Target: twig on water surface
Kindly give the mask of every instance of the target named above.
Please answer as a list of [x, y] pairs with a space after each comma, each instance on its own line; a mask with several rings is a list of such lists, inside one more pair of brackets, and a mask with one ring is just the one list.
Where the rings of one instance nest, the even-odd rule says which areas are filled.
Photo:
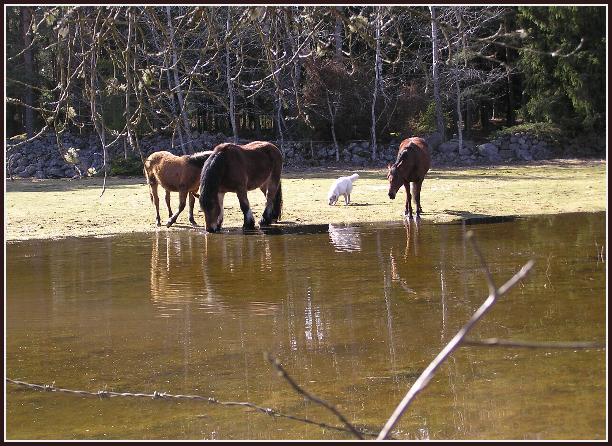
[[543, 349], [601, 349], [606, 347], [605, 344], [597, 342], [537, 342], [529, 341], [507, 340], [495, 338], [487, 338], [478, 340], [468, 339], [464, 339], [462, 343], [465, 346], [499, 347]]
[[308, 399], [326, 408], [339, 418], [348, 430], [356, 437], [360, 439], [364, 439], [363, 434], [352, 425], [334, 406], [309, 393], [300, 387], [287, 373], [282, 366], [279, 361], [268, 354], [264, 354], [266, 358], [278, 372], [280, 376], [284, 378], [291, 386], [294, 390]]
[[458, 332], [422, 373], [396, 408], [388, 420], [376, 439], [382, 440], [387, 439], [391, 431], [400, 419], [416, 396], [426, 387], [441, 364], [449, 357], [452, 352], [460, 346], [464, 338], [473, 327], [490, 309], [496, 302], [498, 298], [505, 294], [524, 277], [525, 277], [534, 264], [532, 260], [528, 262], [509, 280], [498, 289], [495, 285], [491, 273], [485, 260], [473, 237], [473, 232], [469, 231], [466, 235], [479, 259], [486, 276], [487, 283], [489, 288], [489, 295], [485, 301], [472, 316], [468, 321]]
[[[117, 392], [102, 390], [96, 392], [68, 389], [55, 386], [55, 382], [49, 385], [35, 384], [13, 379], [6, 378], [6, 382], [34, 390], [72, 394], [77, 396], [105, 398], [124, 397], [175, 400], [183, 400], [202, 401], [222, 406], [238, 406], [253, 409], [258, 412], [274, 417], [280, 418], [284, 418], [315, 425], [320, 427], [343, 432], [351, 433], [349, 430], [339, 426], [335, 426], [312, 420], [282, 413], [274, 409], [260, 406], [249, 402], [220, 401], [212, 397], [206, 397], [198, 395], [183, 395], [179, 394], [175, 395], [164, 392], [159, 392], [155, 391], [151, 394], [143, 393], [121, 392]], [[372, 436], [376, 436], [376, 434], [369, 432], [363, 432], [363, 435]]]

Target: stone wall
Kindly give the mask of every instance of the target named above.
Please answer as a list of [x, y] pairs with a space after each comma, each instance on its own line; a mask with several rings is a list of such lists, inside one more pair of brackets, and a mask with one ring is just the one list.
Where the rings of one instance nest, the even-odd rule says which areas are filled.
[[[502, 163], [583, 156], [605, 156], [606, 136], [594, 136], [577, 140], [557, 139], [532, 135], [523, 132], [497, 138], [485, 143], [477, 144], [469, 140], [464, 140], [461, 149], [456, 138], [442, 143], [437, 133], [424, 136], [430, 145], [433, 165], [455, 165], [459, 166]], [[102, 172], [103, 155], [99, 139], [94, 135], [85, 136], [64, 134], [62, 138], [65, 154], [61, 154], [54, 134], [48, 133], [29, 143], [13, 148], [14, 141], [7, 142], [6, 174], [14, 177], [59, 178], [92, 175]], [[318, 165], [341, 164], [364, 167], [379, 167], [395, 160], [400, 139], [384, 144], [378, 144], [378, 160], [372, 161], [369, 141], [353, 141], [340, 146], [340, 161], [336, 163], [334, 145], [328, 142], [284, 141], [285, 165], [294, 167]], [[144, 137], [140, 142], [142, 152], [145, 157], [154, 151], [167, 150], [179, 155], [183, 154], [176, 141], [177, 146], [173, 148], [171, 138], [163, 135]], [[193, 146], [195, 151], [210, 150], [220, 143], [229, 141], [228, 136], [212, 133], [193, 134]], [[135, 156], [124, 141], [120, 141], [108, 150], [109, 158]], [[245, 144], [247, 140], [239, 140], [238, 144]]]

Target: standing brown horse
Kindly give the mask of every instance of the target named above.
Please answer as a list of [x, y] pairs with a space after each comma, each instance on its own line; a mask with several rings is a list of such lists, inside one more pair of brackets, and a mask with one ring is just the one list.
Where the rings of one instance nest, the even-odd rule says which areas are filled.
[[223, 220], [223, 201], [225, 193], [232, 192], [237, 194], [244, 217], [243, 229], [254, 229], [255, 222], [247, 196], [247, 191], [260, 188], [266, 197], [266, 206], [260, 221], [260, 226], [267, 225], [277, 221], [280, 217], [282, 209], [282, 191], [281, 187], [282, 155], [279, 149], [273, 143], [256, 141], [242, 146], [230, 143], [224, 143], [216, 146], [211, 155], [202, 168], [200, 184], [200, 207], [204, 211], [207, 232], [216, 232], [220, 230]]
[[400, 145], [397, 158], [394, 164], [388, 166], [388, 172], [387, 177], [390, 184], [388, 194], [391, 199], [394, 199], [399, 188], [404, 185], [407, 197], [405, 215], [412, 219], [411, 190], [411, 183], [412, 183], [417, 209], [416, 217], [420, 219], [420, 214], [422, 210], [420, 203], [420, 197], [421, 187], [426, 174], [430, 168], [431, 160], [428, 146], [424, 139], [417, 137], [413, 137], [404, 140]]
[[[189, 195], [189, 220], [192, 225], [197, 226], [192, 213], [199, 185], [200, 173], [205, 162], [213, 151], [205, 151], [190, 155], [177, 156], [167, 151], [159, 151], [151, 154], [144, 163], [144, 173], [150, 189], [151, 201], [155, 204], [157, 226], [161, 225], [159, 210], [159, 199], [156, 186], [160, 185], [166, 190], [165, 199], [169, 215], [166, 226], [170, 227], [175, 222], [185, 206], [187, 195]], [[170, 204], [170, 192], [179, 192], [179, 210], [173, 215]]]

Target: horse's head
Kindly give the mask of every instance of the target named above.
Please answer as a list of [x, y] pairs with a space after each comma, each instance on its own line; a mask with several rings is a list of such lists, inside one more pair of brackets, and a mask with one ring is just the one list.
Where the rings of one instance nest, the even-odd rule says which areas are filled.
[[388, 195], [390, 199], [394, 199], [399, 189], [403, 184], [403, 180], [402, 176], [399, 171], [399, 166], [395, 164], [393, 165], [388, 165], [387, 179], [389, 180], [389, 186]]
[[220, 231], [221, 227], [222, 219], [222, 213], [221, 206], [218, 200], [212, 200], [212, 202], [206, 203], [206, 205], [202, 207], [202, 209], [205, 215], [205, 225], [206, 231], [212, 233]]
[[223, 220], [223, 211], [222, 194], [219, 194], [219, 186], [221, 179], [221, 172], [223, 168], [224, 158], [223, 153], [214, 153], [208, 157], [202, 168], [200, 180], [199, 198], [200, 208], [204, 213], [205, 217], [205, 227], [208, 232], [218, 232], [221, 228]]
[[409, 150], [403, 149], [398, 155], [397, 159], [393, 165], [388, 165], [387, 179], [389, 180], [389, 190], [388, 192], [389, 198], [394, 199], [397, 192], [408, 178], [414, 166], [414, 158]]

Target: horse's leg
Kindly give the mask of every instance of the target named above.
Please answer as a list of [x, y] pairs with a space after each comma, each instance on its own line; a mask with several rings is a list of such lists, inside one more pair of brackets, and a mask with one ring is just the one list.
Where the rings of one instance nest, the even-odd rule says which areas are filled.
[[171, 191], [167, 190], [165, 192], [165, 199], [167, 207], [169, 219], [172, 215], [173, 214], [171, 209], [170, 198], [170, 192]]
[[263, 213], [259, 223], [260, 226], [266, 226], [272, 224], [272, 216], [274, 204], [274, 201], [278, 187], [271, 184], [271, 181], [268, 181], [267, 185], [262, 186], [260, 189], [265, 192], [266, 198], [266, 205]]
[[240, 204], [240, 207], [244, 215], [244, 220], [243, 229], [254, 229], [255, 225], [255, 220], [251, 210], [247, 195], [246, 186], [244, 189], [237, 192], [238, 199]]
[[350, 193], [347, 192], [345, 195], [345, 205], [348, 205], [350, 201]]
[[194, 210], [195, 198], [195, 194], [191, 192], [189, 192], [189, 219], [190, 223], [194, 226], [198, 226], [194, 218], [194, 213], [193, 215]]
[[406, 193], [406, 206], [405, 215], [408, 215], [411, 220], [412, 218], [412, 214], [413, 214], [411, 201], [412, 199], [410, 187], [410, 182], [405, 180], [404, 185]]
[[149, 184], [150, 188], [150, 194], [151, 200], [155, 206], [156, 210], [156, 220], [157, 226], [161, 226], [161, 224], [159, 212], [159, 199], [157, 189], [157, 183], [151, 183]]
[[224, 197], [225, 193], [218, 193], [218, 201], [220, 208], [220, 210], [219, 215], [217, 221], [217, 230], [220, 230], [223, 222], [224, 214], [224, 204], [223, 206]]
[[166, 225], [168, 227], [175, 223], [179, 215], [183, 210], [185, 208], [188, 191], [182, 190], [183, 191], [179, 191], [179, 207], [176, 213], [171, 216], [167, 222]]
[[417, 218], [420, 218], [420, 214], [423, 212], [422, 209], [420, 202], [420, 195], [423, 179], [420, 180], [415, 182], [414, 183], [414, 193], [417, 209]]

